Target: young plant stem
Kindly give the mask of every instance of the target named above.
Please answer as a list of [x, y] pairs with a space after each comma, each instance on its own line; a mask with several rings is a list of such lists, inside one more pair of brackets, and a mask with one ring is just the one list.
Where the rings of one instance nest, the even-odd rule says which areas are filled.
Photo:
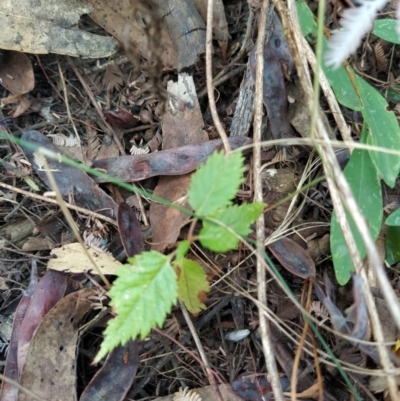
[[[256, 222], [257, 248], [256, 256], [257, 270], [257, 291], [259, 303], [258, 309], [259, 311], [260, 331], [264, 355], [266, 360], [268, 374], [268, 378], [271, 383], [274, 395], [276, 401], [283, 401], [284, 397], [282, 387], [280, 382], [270, 333], [270, 329], [268, 320], [263, 313], [263, 309], [267, 304], [266, 293], [266, 280], [265, 261], [263, 256], [265, 237], [265, 227], [264, 214], [262, 213]], [[254, 201], [263, 201], [263, 189], [261, 177], [261, 131], [263, 111], [263, 84], [264, 56], [265, 30], [269, 0], [263, 0], [261, 4], [258, 31], [256, 55], [256, 71], [255, 94], [254, 106], [255, 110], [254, 123], [254, 146], [253, 150], [254, 186]]]
[[215, 125], [223, 143], [227, 155], [231, 152], [231, 147], [226, 133], [219, 118], [215, 102], [214, 90], [212, 72], [212, 39], [213, 17], [213, 8], [214, 0], [208, 0], [207, 16], [206, 39], [206, 74], [207, 88], [209, 101], [209, 105], [213, 121]]

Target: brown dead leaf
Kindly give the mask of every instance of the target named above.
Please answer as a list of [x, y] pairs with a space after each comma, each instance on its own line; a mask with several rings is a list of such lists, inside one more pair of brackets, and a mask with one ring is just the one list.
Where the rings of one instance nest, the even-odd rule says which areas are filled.
[[115, 52], [116, 43], [113, 38], [96, 35], [81, 31], [72, 27], [77, 25], [81, 15], [88, 13], [92, 10], [90, 6], [81, 0], [49, 0], [45, 2], [38, 2], [34, 0], [4, 0], [1, 5], [0, 14], [0, 24], [2, 31], [7, 33], [0, 36], [0, 48], [36, 54], [54, 53], [92, 58], [108, 57]]
[[[21, 385], [47, 400], [76, 401], [76, 372], [75, 368], [77, 339], [81, 320], [91, 308], [91, 302], [87, 299], [94, 294], [94, 289], [84, 289], [68, 295], [59, 302], [50, 310], [37, 330], [29, 348], [26, 361], [20, 381]], [[21, 391], [17, 401], [28, 401], [29, 397]]]
[[[193, 78], [185, 74], [179, 74], [177, 82], [169, 81], [167, 88], [169, 94], [167, 111], [164, 116], [163, 121], [163, 149], [171, 149], [193, 143], [205, 142], [209, 138], [203, 129], [204, 124], [194, 85]], [[150, 222], [152, 227], [153, 233], [152, 249], [157, 250], [162, 252], [169, 245], [175, 243], [179, 235], [181, 227], [189, 221], [190, 217], [172, 208], [153, 202], [150, 207]], [[188, 207], [186, 196], [188, 188], [190, 184], [190, 175], [184, 175], [177, 177], [160, 177], [158, 184], [153, 193], [174, 203], [179, 202], [180, 206]]]
[[135, 378], [138, 365], [138, 341], [129, 340], [124, 346], [119, 346], [109, 353], [105, 362], [101, 369], [95, 375], [80, 397], [80, 401], [123, 401]]
[[0, 82], [2, 86], [14, 95], [19, 95], [28, 93], [34, 88], [35, 82], [33, 70], [31, 62], [27, 56], [23, 53], [12, 51], [2, 51], [3, 54], [0, 58]]
[[[74, 273], [89, 273], [96, 274], [96, 270], [82, 248], [81, 244], [77, 243], [71, 243], [73, 244], [68, 244], [61, 247], [52, 249], [51, 254], [57, 256], [57, 258], [49, 260], [47, 268], [55, 271]], [[89, 248], [87, 250], [98, 266], [104, 275], [114, 275], [116, 271], [123, 265], [108, 254], [99, 252], [93, 249]]]
[[22, 323], [18, 341], [18, 369], [20, 376], [24, 366], [29, 344], [36, 330], [42, 322], [48, 312], [65, 294], [67, 287], [67, 277], [62, 273], [48, 270], [39, 282], [36, 287]]

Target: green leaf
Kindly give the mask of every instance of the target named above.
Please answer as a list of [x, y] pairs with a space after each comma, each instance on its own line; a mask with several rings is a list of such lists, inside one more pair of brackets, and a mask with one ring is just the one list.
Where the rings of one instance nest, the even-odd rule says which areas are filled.
[[393, 19], [381, 19], [375, 21], [372, 32], [374, 35], [389, 42], [396, 44], [400, 44], [400, 39], [399, 35], [396, 30], [397, 21]]
[[[356, 79], [364, 106], [362, 110], [363, 117], [369, 128], [369, 134], [367, 138], [367, 143], [371, 145], [382, 147], [390, 149], [400, 150], [400, 130], [398, 122], [393, 112], [388, 110], [388, 104], [378, 91], [357, 75]], [[400, 159], [398, 156], [381, 152], [370, 151], [370, 155], [380, 175], [387, 185], [393, 188], [400, 169]]]
[[[237, 247], [239, 240], [238, 236], [246, 236], [251, 232], [250, 225], [259, 217], [263, 210], [264, 204], [260, 202], [250, 203], [239, 206], [235, 205], [218, 210], [212, 217], [219, 222], [221, 222], [223, 226], [208, 220], [204, 221], [203, 226], [199, 234], [199, 238], [202, 245], [215, 252], [226, 252]], [[236, 236], [233, 232], [237, 234]]]
[[150, 333], [152, 327], [162, 325], [173, 304], [177, 301], [177, 280], [175, 271], [171, 265], [168, 257], [155, 251], [141, 253], [134, 258], [130, 258], [132, 265], [124, 265], [117, 273], [117, 277], [109, 293], [111, 300], [110, 305], [112, 305], [117, 315], [113, 320], [109, 321], [104, 333], [105, 337], [96, 360], [100, 359], [117, 346], [137, 337], [144, 338]]
[[385, 242], [386, 254], [386, 259], [387, 263], [391, 266], [400, 261], [400, 240], [399, 242], [400, 234], [400, 226], [390, 226], [387, 231], [386, 236]]
[[193, 176], [188, 194], [188, 199], [197, 216], [205, 216], [210, 215], [220, 208], [226, 206], [230, 205], [239, 188], [240, 184], [244, 181], [243, 176], [244, 169], [243, 162], [243, 156], [239, 153], [233, 153], [226, 157], [223, 153], [215, 152], [210, 156], [205, 164], [197, 170]]
[[179, 268], [178, 279], [178, 296], [185, 304], [187, 308], [191, 313], [195, 314], [206, 308], [203, 302], [205, 298], [205, 293], [209, 292], [210, 288], [204, 269], [195, 261], [184, 258], [174, 265]]
[[[354, 196], [361, 210], [369, 225], [371, 236], [375, 240], [379, 233], [382, 221], [382, 200], [380, 180], [368, 152], [364, 150], [354, 150], [348, 163], [344, 171], [344, 174], [348, 181]], [[333, 213], [331, 220], [331, 234], [330, 243], [335, 272], [339, 284], [344, 285], [348, 282], [354, 269], [342, 232], [336, 220], [336, 213]], [[362, 258], [366, 256], [366, 251], [359, 233], [351, 216], [347, 212], [347, 218], [358, 249]]]
[[296, 3], [297, 11], [299, 19], [300, 25], [301, 30], [303, 35], [306, 37], [311, 34], [315, 37], [317, 34], [317, 24], [314, 19], [314, 15], [304, 0], [297, 0]]
[[391, 213], [388, 217], [385, 222], [386, 225], [391, 226], [400, 226], [400, 208]]
[[186, 240], [182, 240], [184, 241], [179, 242], [178, 247], [177, 245], [175, 260], [178, 262], [185, 257], [190, 248], [190, 242]]

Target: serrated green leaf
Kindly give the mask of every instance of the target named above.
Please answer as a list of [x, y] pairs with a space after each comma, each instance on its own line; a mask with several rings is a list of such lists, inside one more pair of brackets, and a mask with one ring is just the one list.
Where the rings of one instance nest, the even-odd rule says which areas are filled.
[[385, 241], [386, 256], [385, 258], [388, 264], [391, 266], [400, 261], [400, 240], [399, 242], [400, 234], [400, 226], [390, 226], [387, 231]]
[[188, 194], [189, 203], [193, 208], [197, 216], [205, 216], [213, 214], [219, 208], [230, 205], [239, 188], [240, 184], [244, 181], [243, 174], [244, 170], [243, 161], [243, 156], [239, 153], [232, 153], [227, 157], [222, 153], [215, 152], [210, 156], [205, 164], [197, 170], [193, 176]]
[[195, 314], [206, 308], [205, 304], [203, 302], [205, 298], [205, 293], [208, 293], [210, 289], [204, 269], [195, 261], [184, 258], [181, 258], [179, 262], [175, 264], [179, 269], [178, 280], [178, 296], [185, 304], [187, 308], [191, 313]]
[[[223, 225], [220, 225], [214, 222], [207, 220], [203, 222], [203, 227], [200, 232], [199, 238], [202, 245], [215, 252], [226, 252], [237, 247], [239, 240], [238, 236], [246, 236], [251, 232], [250, 225], [259, 217], [263, 210], [264, 204], [260, 202], [250, 203], [239, 206], [235, 205], [218, 210], [212, 217]], [[237, 234], [236, 236], [233, 232]]]
[[[373, 163], [367, 150], [354, 150], [348, 163], [344, 171], [345, 176], [348, 181], [354, 196], [361, 210], [369, 225], [371, 236], [375, 240], [379, 233], [382, 221], [382, 198], [380, 181]], [[339, 284], [344, 285], [348, 282], [354, 269], [342, 232], [336, 220], [336, 213], [333, 213], [331, 220], [331, 234], [330, 243], [335, 272]], [[347, 218], [358, 249], [362, 258], [367, 254], [360, 235], [351, 216], [347, 212]]]
[[124, 265], [117, 273], [117, 277], [109, 293], [112, 305], [117, 315], [114, 319], [109, 322], [104, 333], [104, 339], [99, 353], [96, 357], [96, 361], [100, 359], [117, 346], [137, 337], [144, 338], [150, 333], [152, 327], [157, 326], [161, 327], [172, 306], [177, 301], [177, 277], [168, 257], [155, 251], [141, 253], [132, 259], [132, 265]]
[[396, 29], [397, 25], [397, 21], [393, 19], [382, 19], [374, 21], [372, 33], [382, 39], [395, 44], [400, 44], [400, 38], [398, 33]]
[[399, 208], [389, 215], [385, 222], [386, 225], [391, 226], [400, 226], [400, 208]]
[[[369, 128], [369, 134], [366, 142], [371, 145], [392, 149], [400, 150], [400, 130], [398, 122], [393, 112], [388, 110], [389, 106], [385, 99], [381, 96], [379, 92], [360, 77], [356, 76], [356, 80], [364, 106], [362, 110], [363, 117]], [[400, 169], [400, 159], [398, 156], [381, 152], [370, 151], [370, 155], [379, 174], [388, 185], [393, 189]]]
[[182, 258], [184, 258], [188, 251], [190, 247], [190, 242], [186, 240], [182, 240], [184, 241], [179, 242], [178, 246], [177, 246], [175, 259], [178, 263]]

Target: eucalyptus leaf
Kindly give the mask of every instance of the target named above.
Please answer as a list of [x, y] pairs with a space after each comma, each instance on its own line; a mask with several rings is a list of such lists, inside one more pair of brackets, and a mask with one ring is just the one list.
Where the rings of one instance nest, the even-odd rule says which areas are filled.
[[[344, 171], [344, 174], [350, 186], [356, 201], [360, 207], [361, 211], [368, 223], [371, 235], [375, 241], [380, 231], [382, 220], [382, 198], [380, 181], [375, 168], [368, 151], [357, 149], [353, 153]], [[344, 285], [348, 282], [354, 269], [343, 235], [336, 218], [336, 213], [334, 212], [331, 219], [331, 234], [330, 243], [335, 272], [339, 284]], [[359, 252], [362, 259], [366, 254], [366, 250], [360, 235], [350, 214], [347, 212], [347, 218]]]

